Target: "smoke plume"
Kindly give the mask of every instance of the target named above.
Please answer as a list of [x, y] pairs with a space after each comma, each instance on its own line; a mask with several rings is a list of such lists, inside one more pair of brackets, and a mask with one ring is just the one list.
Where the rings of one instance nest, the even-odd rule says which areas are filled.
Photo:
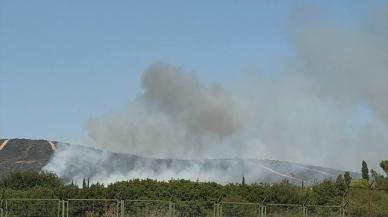
[[[103, 116], [91, 119], [86, 124], [86, 131], [90, 141], [98, 147], [120, 153], [130, 153], [148, 157], [196, 159], [233, 157], [244, 158], [267, 158], [293, 161], [351, 170], [358, 170], [361, 160], [367, 160], [372, 165], [377, 165], [377, 161], [388, 157], [388, 8], [380, 9], [366, 21], [351, 27], [326, 15], [306, 17], [306, 7], [295, 11], [289, 17], [288, 30], [289, 40], [294, 52], [293, 56], [285, 61], [278, 62], [278, 70], [265, 77], [258, 73], [243, 76], [231, 86], [226, 87], [220, 83], [208, 83], [179, 67], [164, 63], [154, 63], [142, 75], [142, 90], [137, 97], [123, 108]], [[159, 178], [149, 173], [149, 178]]]
[[192, 74], [185, 73], [182, 69], [167, 64], [157, 63], [149, 67], [142, 76], [143, 93], [134, 101], [121, 111], [109, 114], [103, 117], [89, 120], [86, 126], [89, 136], [96, 145], [113, 151], [137, 154], [145, 156], [160, 157], [193, 157], [214, 146], [221, 143], [239, 132], [242, 127], [241, 111], [231, 95], [220, 84], [212, 84], [208, 85], [201, 82]]

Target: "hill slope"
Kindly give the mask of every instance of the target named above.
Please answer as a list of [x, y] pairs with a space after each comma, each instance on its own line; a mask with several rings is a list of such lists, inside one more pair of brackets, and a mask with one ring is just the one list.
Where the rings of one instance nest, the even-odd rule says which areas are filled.
[[[338, 174], [344, 173], [344, 171], [320, 167], [280, 161], [251, 159], [207, 159], [191, 160], [169, 159], [158, 159], [146, 158], [134, 155], [115, 153], [87, 147], [53, 142], [55, 146], [51, 143], [45, 140], [10, 139], [0, 152], [0, 176], [5, 175], [12, 171], [19, 170], [48, 170], [56, 173], [63, 178], [69, 180], [74, 180], [78, 182], [84, 178], [89, 178], [95, 182], [103, 182], [108, 183], [113, 181], [140, 178], [149, 178], [162, 180], [166, 180], [180, 178], [205, 181], [215, 181], [221, 183], [236, 182], [240, 182], [244, 175], [247, 182], [276, 182], [286, 179], [296, 184], [301, 184], [303, 179], [304, 184], [310, 184], [321, 181], [324, 179], [335, 179]], [[360, 176], [357, 172], [351, 175], [356, 178]], [[0, 145], [5, 141], [6, 140], [0, 140]]]
[[0, 142], [0, 146], [4, 144], [0, 150], [0, 176], [4, 175], [16, 170], [39, 170], [47, 164], [53, 153], [53, 151], [48, 141], [44, 140], [15, 139], [6, 140], [1, 138]]

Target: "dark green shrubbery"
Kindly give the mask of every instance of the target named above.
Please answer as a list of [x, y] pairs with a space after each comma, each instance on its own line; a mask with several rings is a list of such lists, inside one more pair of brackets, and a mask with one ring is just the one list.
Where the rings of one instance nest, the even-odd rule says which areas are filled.
[[232, 184], [222, 185], [212, 182], [197, 182], [185, 180], [173, 180], [165, 182], [147, 179], [142, 181], [138, 179], [113, 183], [106, 186], [102, 184], [90, 184], [84, 180], [82, 187], [72, 184], [65, 184], [57, 175], [46, 172], [28, 172], [15, 172], [0, 179], [0, 199], [11, 198], [56, 198], [60, 199], [81, 198], [106, 198], [124, 200], [144, 199], [174, 201], [178, 208], [184, 208], [189, 202], [191, 209], [196, 208], [200, 212], [207, 212], [212, 210], [213, 204], [222, 201], [265, 203], [288, 204], [333, 205], [341, 205], [348, 202], [347, 214], [354, 216], [366, 216], [368, 211], [367, 207], [369, 190], [372, 190], [372, 200], [375, 216], [388, 216], [388, 191], [382, 189], [387, 189], [388, 177], [371, 170], [370, 180], [355, 180], [351, 183], [351, 178], [348, 173], [338, 176], [335, 181], [327, 180], [315, 185], [302, 188], [285, 181], [273, 184], [260, 183], [250, 184]]
[[338, 183], [327, 180], [317, 185], [303, 189], [286, 181], [280, 183], [272, 184], [259, 183], [253, 184], [237, 184], [233, 183], [225, 185], [221, 185], [213, 182], [196, 182], [185, 180], [172, 180], [165, 182], [147, 179], [143, 180], [137, 179], [133, 180], [116, 182], [107, 186], [98, 183], [90, 185], [86, 184], [82, 187], [72, 184], [64, 184], [61, 179], [54, 174], [46, 172], [28, 172], [16, 172], [0, 179], [1, 195], [4, 198], [17, 198], [24, 197], [69, 199], [70, 198], [101, 198], [124, 199], [152, 199], [172, 201], [203, 201], [213, 203], [219, 201], [257, 202], [278, 203], [288, 203], [292, 204], [303, 203], [307, 201], [314, 204], [340, 204], [344, 189], [343, 188], [344, 183]]
[[20, 172], [16, 172], [9, 174], [1, 179], [0, 180], [0, 187], [3, 188], [18, 190], [28, 190], [37, 187], [56, 188], [64, 185], [61, 179], [56, 175], [52, 173], [46, 172], [23, 171], [18, 171]]

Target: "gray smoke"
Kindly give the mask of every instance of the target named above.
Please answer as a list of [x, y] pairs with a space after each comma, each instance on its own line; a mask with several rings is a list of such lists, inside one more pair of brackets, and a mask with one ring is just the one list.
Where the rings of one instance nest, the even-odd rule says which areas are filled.
[[[388, 155], [388, 8], [380, 9], [366, 21], [352, 27], [316, 12], [306, 13], [307, 8], [300, 8], [291, 13], [288, 24], [289, 38], [295, 52], [293, 56], [286, 60], [278, 63], [278, 69], [268, 78], [254, 73], [244, 76], [231, 87], [226, 87], [219, 83], [207, 83], [202, 81], [193, 73], [189, 73], [179, 67], [164, 63], [155, 63], [144, 72], [142, 78], [142, 89], [137, 98], [121, 109], [97, 118], [90, 119], [86, 124], [86, 131], [91, 143], [101, 148], [116, 152], [136, 154], [147, 157], [170, 158], [220, 158], [227, 157], [250, 158], [267, 158], [293, 161], [357, 171], [362, 160], [370, 162], [371, 167]], [[194, 176], [176, 174], [167, 167], [166, 171], [180, 178], [190, 178]], [[150, 178], [159, 178], [151, 174], [145, 175]], [[315, 16], [306, 17], [309, 13]]]
[[244, 126], [241, 108], [228, 91], [219, 84], [212, 84], [208, 85], [201, 82], [192, 74], [186, 73], [181, 69], [168, 64], [156, 63], [149, 67], [143, 74], [142, 81], [144, 91], [136, 100], [120, 111], [108, 114], [103, 117], [89, 120], [86, 126], [88, 133], [94, 144], [107, 149], [118, 152], [130, 153], [153, 157], [193, 157], [206, 151], [215, 153], [223, 149], [220, 145], [239, 133]]

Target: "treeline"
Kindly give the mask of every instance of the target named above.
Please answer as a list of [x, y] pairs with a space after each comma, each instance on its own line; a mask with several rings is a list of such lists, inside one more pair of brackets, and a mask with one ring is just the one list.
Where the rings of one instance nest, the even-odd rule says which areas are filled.
[[65, 200], [81, 198], [86, 199], [101, 199], [105, 198], [123, 200], [162, 200], [175, 202], [188, 201], [200, 204], [206, 204], [210, 207], [213, 203], [224, 202], [250, 202], [266, 204], [293, 204], [316, 205], [338, 205], [347, 207], [347, 212], [355, 216], [366, 216], [368, 209], [368, 195], [370, 191], [374, 191], [372, 205], [376, 216], [388, 216], [388, 189], [388, 175], [388, 161], [382, 161], [380, 165], [386, 174], [382, 175], [366, 168], [367, 164], [362, 162], [363, 180], [352, 180], [349, 173], [338, 176], [336, 180], [326, 180], [313, 186], [297, 186], [286, 181], [272, 184], [264, 183], [246, 184], [244, 178], [241, 183], [222, 185], [212, 182], [199, 182], [184, 180], [159, 181], [147, 179], [143, 180], [133, 180], [116, 182], [105, 186], [98, 183], [90, 184], [86, 178], [81, 186], [71, 183], [64, 183], [57, 175], [47, 172], [36, 172], [28, 171], [12, 173], [0, 179], [0, 199], [21, 198], [48, 198]]
[[246, 184], [231, 184], [223, 185], [212, 182], [199, 182], [184, 180], [157, 181], [149, 179], [143, 180], [138, 179], [113, 183], [106, 186], [98, 183], [88, 185], [86, 180], [82, 187], [71, 183], [67, 184], [63, 183], [61, 179], [52, 173], [46, 172], [38, 172], [26, 171], [12, 173], [4, 177], [0, 181], [0, 185], [1, 189], [0, 198], [56, 198], [64, 200], [74, 198], [91, 198], [95, 199], [102, 198], [134, 200], [135, 199], [177, 201], [194, 201], [211, 202], [211, 203], [224, 201], [245, 202], [281, 203], [296, 204], [302, 204], [304, 203], [326, 205], [340, 205], [346, 190], [346, 184], [342, 176], [335, 181], [326, 180], [319, 184], [309, 187], [302, 188], [294, 185], [285, 180], [283, 182], [271, 184], [266, 183]]

